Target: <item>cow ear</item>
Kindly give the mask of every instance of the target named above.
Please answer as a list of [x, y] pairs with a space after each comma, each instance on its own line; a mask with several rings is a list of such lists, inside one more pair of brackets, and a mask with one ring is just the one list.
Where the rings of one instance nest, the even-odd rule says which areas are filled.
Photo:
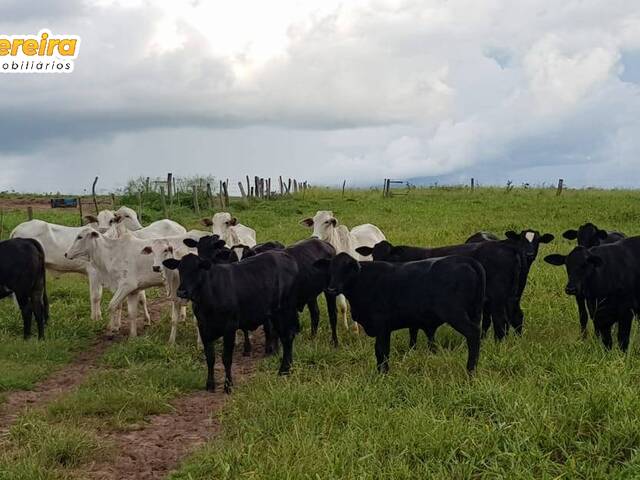
[[545, 257], [544, 261], [552, 265], [559, 266], [564, 265], [566, 260], [566, 256], [565, 255], [557, 254], [552, 254]]
[[212, 244], [213, 248], [218, 249], [223, 249], [226, 243], [224, 240], [220, 239], [219, 239]]
[[173, 246], [169, 245], [167, 250], [171, 253], [175, 252], [174, 251], [174, 250]]
[[123, 219], [124, 217], [117, 214], [115, 216], [114, 214], [113, 222], [116, 223], [120, 223]]
[[514, 231], [510, 230], [511, 231], [506, 231], [505, 234], [506, 238], [512, 240], [516, 241], [520, 239], [520, 235]]
[[96, 216], [92, 215], [86, 215], [83, 217], [87, 224], [94, 223], [98, 223], [98, 220]]
[[549, 243], [554, 240], [555, 236], [554, 235], [549, 233], [546, 233], [542, 235], [539, 240], [539, 243], [543, 243], [545, 244]]
[[176, 259], [167, 259], [162, 262], [164, 266], [170, 270], [174, 270], [178, 268], [180, 262]]
[[185, 238], [183, 241], [183, 242], [187, 247], [192, 248], [197, 248], [199, 242], [191, 238]]
[[601, 240], [605, 240], [607, 238], [608, 234], [605, 230], [598, 229], [596, 234], [597, 238]]
[[202, 259], [199, 264], [199, 268], [203, 270], [209, 270], [211, 267], [211, 263], [209, 260], [203, 259]]
[[299, 222], [302, 226], [311, 227], [313, 227], [314, 223], [313, 219], [309, 217], [304, 219]]
[[572, 229], [565, 231], [562, 235], [565, 239], [574, 240], [577, 238], [577, 231], [573, 229]]
[[362, 247], [357, 247], [356, 250], [357, 253], [363, 256], [368, 256], [372, 255], [373, 251], [373, 249], [372, 247], [364, 246], [360, 246]]
[[212, 220], [209, 218], [204, 218], [200, 220], [202, 225], [211, 227], [213, 224]]
[[604, 263], [601, 257], [594, 255], [590, 255], [588, 258], [588, 262], [594, 266], [595, 267], [601, 267], [603, 264]]
[[96, 239], [94, 238], [98, 238], [100, 236], [99, 232], [98, 232], [94, 230], [90, 233], [90, 237]]
[[374, 250], [376, 251], [376, 260], [383, 260], [388, 257], [391, 253], [394, 247], [389, 241], [383, 240], [374, 246]]
[[236, 217], [232, 217], [229, 223], [229, 225], [234, 226], [236, 226], [238, 222], [238, 221]]
[[330, 264], [330, 260], [326, 258], [322, 258], [314, 262], [313, 266], [317, 269], [326, 272], [328, 269]]
[[336, 218], [334, 216], [330, 221], [335, 228], [338, 224], [338, 222]]
[[147, 246], [142, 249], [141, 253], [145, 255], [148, 255], [152, 253], [152, 248], [149, 246]]

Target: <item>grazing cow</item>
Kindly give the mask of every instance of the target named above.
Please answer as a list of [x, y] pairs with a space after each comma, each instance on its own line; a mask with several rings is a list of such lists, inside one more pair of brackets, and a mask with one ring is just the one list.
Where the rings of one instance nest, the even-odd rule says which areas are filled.
[[261, 324], [269, 341], [272, 337], [271, 327], [275, 329], [283, 346], [283, 355], [279, 373], [286, 374], [291, 370], [293, 339], [300, 328], [295, 304], [295, 284], [298, 272], [297, 261], [285, 251], [273, 250], [236, 263], [216, 264], [192, 254], [185, 255], [181, 260], [169, 259], [162, 262], [167, 268], [179, 270], [180, 286], [177, 293], [180, 298], [191, 301], [204, 347], [208, 370], [206, 388], [211, 391], [215, 391], [214, 366], [215, 360], [214, 341], [223, 337], [223, 363], [225, 371], [224, 391], [230, 393], [232, 385], [231, 365], [237, 329], [256, 330]]
[[[620, 232], [602, 230], [592, 223], [587, 223], [582, 225], [576, 230], [571, 229], [564, 232], [563, 237], [570, 240], [577, 240], [578, 245], [586, 248], [590, 248], [595, 246], [613, 243], [626, 238], [626, 235]], [[576, 295], [576, 302], [578, 307], [580, 327], [583, 338], [586, 338], [587, 332], [587, 326], [589, 317], [588, 310], [593, 310], [594, 306], [592, 306], [588, 309], [586, 305], [586, 301], [581, 295]]]
[[[509, 316], [511, 326], [513, 326], [516, 333], [521, 335], [524, 321], [524, 314], [521, 308], [520, 302], [527, 283], [529, 271], [538, 254], [540, 244], [546, 244], [551, 242], [555, 237], [551, 233], [540, 234], [538, 230], [527, 229], [518, 233], [511, 231], [505, 232], [506, 239], [515, 246], [520, 249], [522, 256], [522, 270], [519, 277], [520, 282], [517, 296], [510, 308], [511, 310]], [[468, 238], [465, 243], [478, 243], [488, 241], [499, 241], [498, 237], [492, 233], [488, 232], [478, 232]], [[488, 315], [483, 318], [483, 333], [486, 333], [490, 325], [491, 318]]]
[[[379, 228], [372, 224], [365, 224], [354, 227], [351, 231], [345, 226], [340, 224], [332, 211], [317, 211], [314, 217], [306, 218], [300, 221], [300, 224], [313, 229], [312, 237], [328, 242], [334, 247], [337, 253], [345, 252], [352, 256], [355, 260], [364, 261], [371, 260], [370, 256], [360, 254], [356, 251], [358, 247], [372, 247], [376, 244], [385, 240], [385, 236]], [[340, 295], [337, 298], [337, 307], [345, 327], [349, 328], [347, 313], [347, 304], [344, 296]], [[358, 331], [357, 323], [353, 323], [354, 331]]]
[[39, 242], [33, 239], [16, 238], [0, 242], [0, 298], [15, 294], [23, 319], [23, 335], [26, 340], [31, 336], [32, 317], [35, 317], [39, 339], [44, 339], [44, 328], [49, 316], [49, 309], [46, 291], [46, 274], [44, 250]]
[[358, 262], [346, 253], [341, 253], [331, 260], [319, 260], [315, 265], [328, 273], [330, 278], [329, 291], [344, 294], [350, 303], [353, 317], [364, 329], [367, 335], [376, 338], [375, 349], [378, 369], [381, 373], [388, 371], [391, 332], [403, 328], [434, 330], [440, 325], [447, 323], [464, 336], [468, 347], [467, 371], [473, 372], [477, 364], [480, 347], [480, 326], [485, 290], [485, 272], [480, 263], [471, 258], [454, 256], [402, 263], [378, 262]]
[[213, 235], [218, 235], [220, 239], [224, 240], [226, 244], [230, 246], [239, 245], [245, 245], [251, 247], [256, 246], [256, 231], [242, 224], [238, 223], [237, 218], [226, 212], [218, 212], [210, 219], [206, 218], [202, 220], [202, 224], [211, 227]]
[[157, 273], [161, 273], [168, 297], [172, 301], [171, 320], [171, 331], [169, 339], [169, 344], [175, 344], [177, 332], [177, 325], [179, 320], [184, 321], [186, 318], [186, 305], [179, 306], [179, 301], [177, 297], [177, 290], [179, 286], [179, 274], [174, 270], [170, 270], [163, 266], [162, 262], [167, 259], [172, 258], [179, 259], [189, 253], [193, 253], [193, 250], [187, 247], [184, 242], [187, 239], [196, 241], [200, 238], [208, 235], [210, 233], [196, 230], [192, 230], [184, 234], [161, 238], [151, 239], [142, 250], [140, 254], [153, 256], [152, 270]]
[[161, 273], [153, 271], [153, 257], [139, 254], [147, 245], [147, 241], [135, 237], [131, 234], [127, 233], [118, 238], [112, 238], [102, 234], [90, 227], [85, 227], [80, 232], [65, 254], [65, 258], [73, 261], [81, 258], [89, 261], [92, 267], [97, 272], [98, 282], [111, 290], [114, 294], [109, 304], [110, 317], [109, 330], [112, 334], [120, 329], [120, 306], [127, 299], [127, 303], [130, 325], [130, 337], [137, 337], [137, 319], [139, 292], [151, 287], [164, 286]]
[[[453, 255], [459, 255], [476, 259], [484, 267], [486, 274], [486, 288], [485, 293], [484, 316], [490, 316], [493, 326], [495, 339], [500, 340], [505, 336], [512, 306], [516, 301], [519, 289], [519, 279], [522, 269], [522, 256], [520, 250], [506, 241], [486, 242], [431, 248], [426, 248], [407, 246], [394, 246], [384, 240], [373, 247], [359, 247], [359, 253], [372, 255], [375, 261], [400, 262], [406, 262]], [[426, 329], [425, 332], [429, 339], [429, 344], [433, 349], [435, 330]], [[416, 344], [417, 329], [411, 329], [411, 346]]]
[[545, 261], [552, 265], [566, 267], [568, 280], [565, 291], [568, 295], [580, 296], [585, 299], [596, 329], [606, 348], [612, 348], [611, 329], [614, 323], [618, 323], [618, 342], [621, 349], [627, 351], [633, 315], [640, 313], [640, 236], [623, 239], [617, 242], [588, 248], [577, 246], [567, 255], [554, 254], [545, 257]]

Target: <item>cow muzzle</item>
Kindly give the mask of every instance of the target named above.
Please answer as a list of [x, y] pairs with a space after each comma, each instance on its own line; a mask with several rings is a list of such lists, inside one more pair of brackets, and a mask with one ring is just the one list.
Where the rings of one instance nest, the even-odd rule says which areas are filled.
[[578, 292], [576, 287], [568, 285], [565, 289], [565, 293], [568, 295], [576, 295]]
[[152, 268], [153, 272], [158, 273], [162, 272], [161, 271], [161, 267], [159, 266], [155, 266], [155, 264]]

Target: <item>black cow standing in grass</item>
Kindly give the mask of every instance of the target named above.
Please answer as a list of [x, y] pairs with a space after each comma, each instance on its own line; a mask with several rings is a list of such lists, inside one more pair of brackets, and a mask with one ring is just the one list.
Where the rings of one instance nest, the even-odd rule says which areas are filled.
[[588, 248], [580, 246], [574, 248], [569, 255], [552, 254], [544, 258], [546, 262], [558, 266], [565, 265], [568, 276], [568, 282], [565, 291], [568, 295], [580, 296], [586, 300], [596, 330], [599, 334], [606, 348], [612, 348], [611, 327], [618, 322], [618, 342], [621, 349], [627, 351], [631, 326], [634, 314], [639, 312], [640, 300], [640, 237], [631, 237], [614, 243]]
[[177, 292], [179, 298], [191, 301], [202, 341], [208, 369], [206, 388], [211, 391], [215, 391], [214, 368], [215, 358], [214, 341], [223, 337], [223, 363], [225, 371], [224, 391], [230, 394], [232, 383], [232, 357], [235, 344], [236, 330], [241, 329], [252, 330], [268, 324], [273, 326], [282, 343], [283, 355], [279, 373], [286, 374], [291, 370], [293, 339], [299, 330], [299, 324], [295, 301], [295, 291], [298, 268], [296, 260], [290, 255], [282, 251], [269, 251], [238, 263], [216, 264], [192, 254], [185, 255], [181, 260], [169, 259], [162, 262], [168, 269], [178, 269], [180, 276], [180, 286]]
[[329, 273], [329, 289], [332, 293], [345, 295], [350, 304], [353, 319], [361, 325], [368, 336], [376, 337], [375, 348], [378, 371], [388, 371], [391, 332], [406, 328], [435, 330], [438, 326], [447, 323], [464, 336], [468, 347], [467, 371], [474, 372], [479, 356], [481, 331], [480, 327], [485, 287], [485, 272], [480, 263], [468, 257], [453, 256], [403, 263], [375, 262], [358, 262], [346, 253], [341, 253], [331, 260], [324, 259], [316, 262], [317, 268]]
[[[613, 243], [626, 238], [626, 235], [620, 232], [602, 230], [592, 223], [585, 223], [576, 230], [572, 229], [566, 231], [562, 234], [564, 238], [571, 240], [577, 240], [578, 245], [586, 248]], [[578, 307], [580, 327], [583, 338], [587, 336], [587, 327], [589, 316], [588, 311], [594, 309], [593, 305], [588, 309], [586, 305], [586, 301], [584, 297], [576, 294], [576, 302]], [[596, 334], [600, 333], [596, 330]]]
[[[307, 306], [311, 320], [311, 336], [316, 337], [320, 318], [320, 313], [317, 298], [323, 291], [326, 300], [333, 345], [338, 347], [336, 295], [327, 292], [328, 276], [313, 266], [315, 262], [322, 259], [332, 259], [336, 254], [335, 248], [327, 242], [314, 238], [302, 240], [283, 249], [297, 260], [299, 270], [297, 284], [296, 302], [299, 313]], [[251, 256], [258, 253], [254, 247], [246, 251], [246, 256]]]
[[[495, 339], [500, 340], [506, 335], [508, 323], [515, 323], [510, 317], [512, 306], [517, 301], [520, 282], [519, 278], [522, 270], [522, 256], [519, 249], [506, 241], [486, 242], [431, 248], [427, 248], [407, 246], [394, 246], [385, 240], [372, 247], [360, 247], [355, 250], [362, 255], [372, 255], [375, 261], [404, 262], [456, 255], [474, 258], [482, 265], [486, 273], [486, 286], [483, 316], [492, 319]], [[430, 347], [434, 348], [435, 327], [429, 325], [425, 332], [429, 340]], [[413, 327], [410, 331], [410, 345], [415, 346], [417, 337], [417, 329]]]
[[[549, 233], [541, 234], [538, 230], [526, 229], [517, 234], [514, 230], [505, 232], [506, 240], [515, 246], [520, 250], [522, 258], [521, 265], [522, 269], [519, 278], [519, 286], [517, 296], [514, 301], [510, 306], [510, 311], [509, 316], [511, 324], [517, 334], [521, 334], [524, 321], [524, 314], [521, 307], [521, 301], [527, 282], [531, 266], [537, 257], [540, 244], [547, 244], [554, 240], [555, 236]], [[467, 239], [465, 243], [475, 243], [500, 240], [497, 236], [489, 232], [478, 232]], [[488, 316], [483, 317], [483, 332], [487, 331], [490, 325], [491, 318]]]
[[17, 238], [0, 242], [0, 299], [15, 294], [23, 319], [23, 335], [26, 340], [31, 334], [32, 317], [36, 318], [39, 339], [44, 339], [44, 328], [49, 316], [49, 308], [46, 290], [46, 275], [44, 253], [43, 248], [37, 240]]

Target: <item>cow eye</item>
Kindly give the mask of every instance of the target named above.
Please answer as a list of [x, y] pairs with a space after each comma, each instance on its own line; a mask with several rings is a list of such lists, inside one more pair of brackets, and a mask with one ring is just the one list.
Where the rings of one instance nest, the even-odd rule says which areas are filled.
[[82, 236], [78, 235], [77, 238], [77, 240], [81, 240], [82, 238]]

